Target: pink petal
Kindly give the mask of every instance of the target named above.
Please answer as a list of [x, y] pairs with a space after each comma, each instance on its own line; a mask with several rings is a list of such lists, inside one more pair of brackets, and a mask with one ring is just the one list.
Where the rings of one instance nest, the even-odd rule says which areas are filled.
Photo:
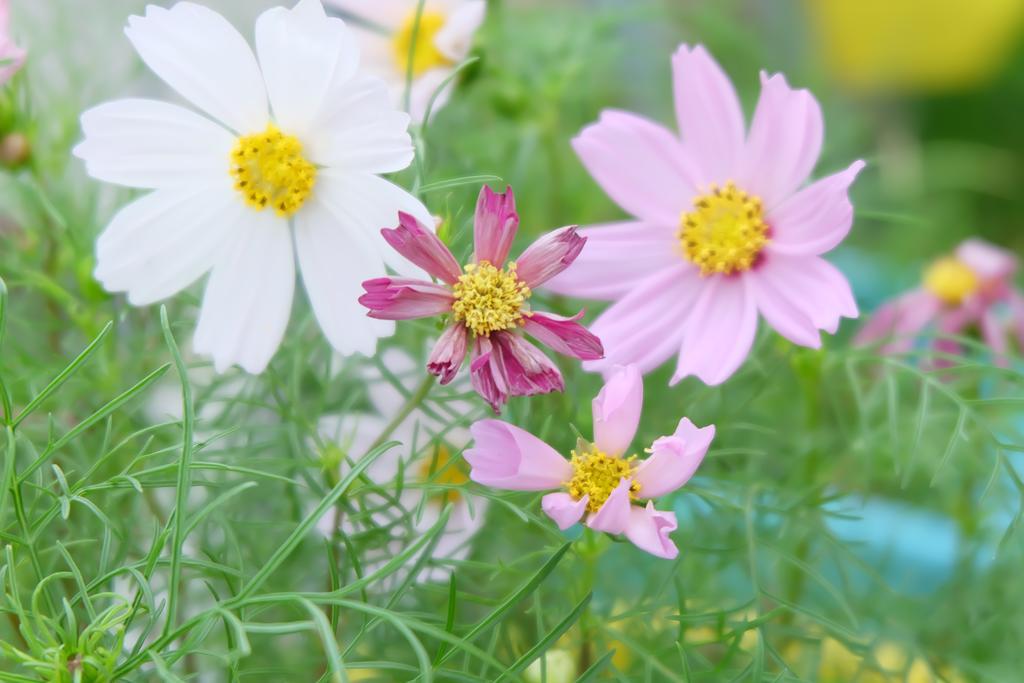
[[762, 71], [761, 76], [762, 89], [752, 122], [737, 180], [740, 187], [761, 197], [766, 207], [774, 207], [791, 195], [809, 176], [818, 159], [822, 145], [824, 124], [819, 104], [808, 90], [792, 90], [782, 74], [768, 75]]
[[561, 354], [584, 360], [595, 360], [603, 357], [603, 346], [598, 338], [577, 322], [584, 315], [582, 311], [575, 316], [568, 318], [548, 313], [533, 312], [524, 319], [524, 331], [539, 341]]
[[528, 396], [565, 390], [561, 374], [551, 361], [532, 344], [511, 333], [499, 332], [486, 337], [477, 337], [474, 349], [474, 358], [471, 364], [471, 378], [474, 389], [498, 412], [509, 396]]
[[435, 344], [428, 360], [428, 371], [432, 374], [439, 377], [442, 385], [450, 383], [455, 377], [462, 365], [467, 351], [467, 330], [463, 324], [459, 323], [447, 328]]
[[1006, 356], [1008, 349], [1008, 345], [1006, 335], [1006, 331], [1001, 321], [993, 309], [990, 306], [983, 314], [980, 321], [980, 325], [982, 336], [986, 344], [991, 348], [995, 355], [997, 364], [1005, 367], [1008, 363]]
[[854, 344], [861, 346], [885, 340], [891, 340], [880, 349], [883, 353], [904, 353], [912, 347], [915, 336], [937, 316], [942, 306], [938, 299], [925, 290], [914, 290], [884, 304], [878, 309], [855, 337]]
[[399, 226], [393, 229], [382, 229], [381, 233], [388, 244], [404, 257], [433, 276], [449, 284], [455, 284], [463, 272], [448, 248], [432, 231], [425, 227], [413, 216], [404, 212], [399, 212]]
[[570, 266], [577, 258], [587, 240], [579, 234], [577, 226], [569, 226], [545, 234], [533, 243], [517, 260], [517, 277], [531, 288], [538, 287]]
[[688, 319], [675, 373], [671, 381], [672, 385], [689, 375], [695, 375], [707, 385], [721, 384], [737, 370], [746, 358], [754, 340], [757, 324], [757, 309], [748, 277], [710, 276]]
[[629, 520], [625, 533], [626, 537], [638, 548], [658, 557], [669, 559], [675, 559], [678, 555], [678, 549], [674, 542], [669, 538], [669, 534], [677, 529], [678, 524], [674, 512], [665, 512], [654, 509], [652, 502], [648, 502], [647, 507], [631, 506]]
[[703, 428], [697, 428], [688, 418], [682, 418], [672, 436], [661, 437], [653, 443], [650, 456], [637, 467], [634, 478], [641, 485], [639, 494], [640, 498], [656, 498], [673, 492], [684, 485], [693, 475], [703, 460], [715, 434], [715, 427], [711, 425]]
[[390, 278], [386, 277], [364, 281], [363, 286], [366, 293], [359, 298], [359, 303], [370, 309], [368, 315], [372, 318], [388, 320], [399, 320], [429, 317], [446, 313], [451, 309], [453, 298], [451, 291], [444, 287], [430, 282], [405, 278]]
[[639, 423], [643, 402], [643, 383], [641, 374], [636, 365], [614, 367], [597, 397], [592, 402], [594, 438], [595, 444], [609, 456], [618, 457], [624, 454], [635, 436]]
[[744, 119], [737, 95], [729, 79], [702, 45], [691, 48], [684, 43], [672, 57], [676, 113], [685, 149], [693, 155], [700, 171], [696, 180], [702, 187], [711, 183], [721, 183], [735, 176], [742, 155], [744, 142]]
[[574, 525], [582, 518], [589, 500], [589, 496], [584, 496], [578, 501], [574, 500], [568, 493], [562, 492], [546, 494], [542, 499], [542, 509], [556, 524], [563, 531]]
[[821, 340], [810, 330], [825, 330], [832, 335], [837, 331], [841, 317], [856, 318], [859, 312], [848, 282], [841, 272], [822, 258], [814, 256], [787, 256], [771, 254], [749, 275], [759, 307], [769, 323], [779, 332], [795, 343], [817, 348]]
[[623, 111], [605, 110], [598, 122], [586, 127], [571, 143], [586, 169], [608, 195], [627, 212], [640, 219], [663, 225], [676, 225], [684, 208], [689, 206], [697, 191], [683, 146], [674, 134], [648, 119]]
[[675, 266], [654, 273], [641, 283], [637, 288], [607, 309], [591, 326], [591, 331], [601, 339], [605, 350], [605, 359], [584, 363], [584, 369], [605, 372], [619, 365], [636, 364], [641, 373], [649, 372], [677, 353], [682, 343], [685, 322], [699, 294], [710, 281], [701, 277], [696, 268], [680, 260]]
[[628, 294], [655, 271], [677, 265], [682, 259], [674, 227], [636, 222], [627, 222], [583, 229], [580, 234], [587, 240], [573, 266], [544, 284], [546, 288], [557, 293], [588, 299], [615, 300]]
[[508, 490], [535, 491], [558, 488], [573, 477], [572, 465], [549, 445], [524, 430], [500, 420], [486, 419], [475, 422], [470, 429], [474, 441], [472, 447], [464, 451], [464, 457], [471, 467], [470, 479], [483, 485]]
[[519, 225], [519, 217], [516, 211], [514, 195], [511, 186], [503, 193], [496, 193], [484, 185], [478, 198], [474, 222], [474, 231], [475, 251], [474, 258], [476, 262], [487, 261], [499, 268], [504, 265]]
[[1016, 334], [1018, 346], [1024, 349], [1024, 296], [1018, 290], [1014, 289], [1008, 293], [1008, 300], [1010, 323]]
[[594, 530], [612, 534], [620, 534], [625, 532], [629, 524], [631, 503], [629, 492], [632, 485], [632, 480], [628, 478], [623, 478], [598, 511], [589, 517], [586, 524]]
[[767, 221], [771, 228], [771, 240], [767, 248], [774, 253], [797, 255], [820, 255], [833, 249], [846, 237], [853, 223], [853, 208], [848, 197], [849, 188], [865, 165], [863, 161], [856, 161], [845, 170], [812, 183], [767, 212]]
[[1017, 268], [1018, 260], [1013, 253], [980, 239], [975, 238], [966, 240], [959, 245], [955, 252], [956, 258], [965, 264], [981, 278], [986, 281], [1002, 280], [1011, 277]]

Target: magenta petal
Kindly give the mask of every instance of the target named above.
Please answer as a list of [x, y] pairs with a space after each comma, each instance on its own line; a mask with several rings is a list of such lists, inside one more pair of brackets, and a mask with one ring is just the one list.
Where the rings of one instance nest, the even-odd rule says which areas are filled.
[[496, 193], [484, 185], [478, 198], [474, 222], [474, 235], [475, 247], [474, 258], [476, 262], [487, 261], [499, 268], [504, 265], [519, 225], [519, 217], [516, 211], [514, 195], [511, 186], [503, 193]]
[[689, 207], [698, 192], [690, 162], [678, 137], [663, 127], [643, 117], [621, 111], [605, 110], [598, 122], [583, 129], [572, 142], [573, 147], [586, 169], [612, 200], [633, 216], [658, 225], [676, 225], [684, 208]]
[[564, 390], [564, 383], [561, 374], [551, 361], [536, 347], [516, 335], [506, 332], [499, 332], [486, 337], [478, 337], [471, 366], [471, 379], [475, 390], [498, 412], [509, 396], [528, 396]]
[[474, 423], [470, 429], [474, 441], [472, 447], [465, 451], [464, 457], [471, 467], [470, 479], [483, 485], [510, 490], [536, 491], [558, 488], [571, 479], [573, 472], [571, 464], [546, 443], [524, 430], [500, 420], [486, 419]]
[[577, 226], [569, 226], [545, 234], [528, 247], [516, 262], [518, 278], [531, 288], [538, 287], [570, 266], [577, 258], [587, 240], [578, 233]]
[[654, 272], [676, 265], [680, 262], [679, 243], [672, 227], [636, 222], [592, 226], [579, 232], [587, 241], [572, 266], [545, 284], [545, 288], [554, 292], [585, 299], [616, 300], [631, 292]]
[[701, 44], [693, 48], [682, 44], [672, 58], [675, 104], [676, 112], [684, 146], [700, 167], [700, 176], [695, 180], [703, 186], [712, 183], [721, 183], [735, 176], [744, 146], [744, 120], [738, 97], [728, 77]]
[[863, 161], [856, 161], [845, 170], [812, 183], [767, 212], [767, 221], [772, 230], [772, 237], [767, 250], [774, 253], [796, 255], [820, 255], [836, 247], [848, 234], [853, 222], [853, 207], [848, 197], [849, 188], [865, 165]]
[[592, 400], [592, 411], [595, 444], [608, 455], [618, 457], [625, 453], [633, 439], [639, 424], [643, 401], [643, 382], [639, 369], [634, 365], [614, 367], [598, 395]]
[[721, 384], [737, 370], [746, 358], [752, 346], [757, 326], [757, 310], [747, 277], [730, 277], [712, 276], [706, 284], [687, 321], [682, 345], [672, 383], [676, 383], [688, 375], [695, 375], [708, 385]]
[[612, 492], [598, 511], [589, 517], [586, 523], [591, 529], [612, 534], [620, 534], [625, 532], [628, 526], [630, 517], [631, 500], [629, 494], [632, 480], [624, 477], [619, 484]]
[[584, 360], [595, 360], [603, 357], [603, 346], [598, 338], [577, 322], [583, 315], [582, 311], [575, 316], [568, 318], [548, 313], [532, 312], [524, 320], [524, 331], [539, 341], [561, 354]]
[[765, 206], [771, 209], [791, 195], [808, 177], [817, 161], [822, 146], [824, 127], [820, 106], [808, 90], [791, 90], [783, 74], [768, 75], [762, 71], [761, 78], [762, 89], [752, 122], [737, 181], [740, 186], [761, 197]]
[[430, 282], [404, 278], [377, 278], [363, 282], [365, 293], [359, 299], [359, 303], [370, 309], [368, 315], [373, 318], [388, 320], [399, 320], [429, 317], [446, 313], [451, 309], [453, 298], [451, 291], [444, 287]]
[[688, 418], [682, 418], [675, 433], [671, 436], [660, 437], [652, 444], [651, 455], [637, 467], [634, 479], [640, 484], [639, 498], [656, 498], [673, 492], [684, 485], [693, 475], [703, 460], [715, 434], [715, 429], [713, 425], [698, 429]]
[[678, 549], [674, 542], [669, 538], [669, 534], [677, 529], [678, 525], [675, 514], [671, 512], [665, 512], [654, 509], [653, 503], [648, 502], [647, 507], [631, 506], [629, 519], [625, 534], [628, 539], [638, 548], [658, 557], [669, 559], [675, 559], [678, 555]]
[[467, 350], [468, 334], [464, 324], [458, 323], [447, 328], [435, 344], [428, 360], [428, 371], [438, 377], [442, 385], [447, 384], [453, 380], [463, 363]]
[[542, 509], [556, 524], [563, 531], [574, 525], [582, 518], [589, 500], [589, 496], [584, 496], [578, 501], [574, 499], [568, 493], [562, 492], [546, 494], [542, 499]]
[[455, 284], [459, 278], [462, 271], [447, 246], [430, 230], [425, 227], [413, 216], [399, 211], [399, 226], [393, 229], [384, 228], [380, 231], [388, 244], [404, 257], [433, 276], [449, 284]]

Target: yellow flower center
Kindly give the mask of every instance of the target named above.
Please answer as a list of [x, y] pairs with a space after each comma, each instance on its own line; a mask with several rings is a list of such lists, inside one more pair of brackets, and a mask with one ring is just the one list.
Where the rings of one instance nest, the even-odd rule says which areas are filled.
[[230, 175], [235, 179], [234, 187], [244, 198], [246, 203], [258, 211], [271, 207], [279, 216], [286, 217], [295, 213], [304, 203], [312, 192], [316, 180], [317, 168], [302, 155], [302, 144], [296, 137], [282, 133], [275, 125], [269, 124], [265, 132], [239, 137], [231, 155]]
[[694, 201], [694, 209], [682, 215], [679, 239], [686, 258], [698, 266], [704, 276], [715, 274], [732, 274], [748, 270], [755, 264], [758, 256], [768, 241], [769, 228], [764, 220], [761, 200], [737, 188], [733, 183], [729, 182], [723, 187], [712, 185], [710, 193], [697, 197]]
[[[607, 455], [595, 446], [591, 446], [588, 451], [572, 451], [571, 463], [573, 468], [573, 478], [565, 484], [568, 492], [574, 499], [579, 500], [585, 495], [589, 496], [587, 507], [588, 512], [597, 512], [625, 477], [630, 477], [634, 469], [635, 455], [628, 458], [615, 458]], [[634, 481], [630, 489], [630, 498], [635, 499], [640, 489], [640, 485]]]
[[506, 269], [498, 269], [486, 260], [475, 264], [466, 265], [463, 273], [454, 287], [454, 301], [452, 308], [455, 320], [461, 322], [478, 336], [486, 336], [493, 332], [510, 329], [522, 324], [525, 303], [532, 293], [529, 287], [517, 278], [515, 262], [509, 263]]
[[924, 287], [945, 303], [951, 305], [958, 305], [977, 290], [980, 284], [976, 273], [962, 262], [952, 257], [947, 257], [938, 260], [928, 267], [924, 275]]
[[[392, 39], [392, 51], [396, 63], [403, 74], [408, 72], [411, 58], [412, 75], [416, 77], [434, 68], [452, 65], [452, 60], [438, 50], [435, 43], [437, 35], [447, 22], [447, 17], [439, 11], [424, 9], [417, 28], [416, 12], [410, 13]], [[415, 33], [415, 46], [412, 45]]]
[[[432, 457], [423, 459], [418, 472], [420, 480], [440, 485], [459, 486], [465, 485], [469, 480], [468, 476], [453, 461], [452, 455], [448, 447], [440, 443], [433, 452]], [[450, 502], [455, 504], [461, 497], [460, 491], [452, 489], [447, 489], [435, 493], [431, 498], [439, 502], [442, 506]]]

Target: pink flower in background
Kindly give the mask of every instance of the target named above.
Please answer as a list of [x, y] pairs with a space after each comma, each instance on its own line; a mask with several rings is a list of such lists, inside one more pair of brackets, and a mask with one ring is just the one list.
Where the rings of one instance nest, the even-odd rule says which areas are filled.
[[484, 186], [477, 202], [474, 230], [475, 250], [473, 261], [462, 269], [442, 241], [412, 216], [401, 212], [399, 227], [381, 230], [386, 240], [401, 255], [442, 282], [438, 283], [410, 278], [383, 277], [363, 282], [366, 293], [359, 299], [373, 319], [400, 320], [450, 314], [450, 323], [431, 353], [427, 369], [447, 385], [460, 369], [468, 351], [471, 355], [471, 375], [473, 388], [498, 412], [509, 396], [526, 396], [563, 390], [564, 384], [560, 371], [540, 350], [516, 332], [519, 328], [558, 352], [584, 360], [597, 360], [603, 355], [601, 341], [577, 322], [584, 313], [568, 318], [530, 310], [528, 302], [534, 288], [566, 269], [575, 260], [587, 239], [580, 237], [575, 226], [565, 227], [542, 236], [515, 261], [505, 263], [519, 224], [511, 188], [499, 195]]
[[10, 34], [10, 5], [9, 0], [0, 0], [0, 85], [6, 84], [22, 66], [26, 57], [26, 51], [15, 43]]
[[470, 479], [483, 485], [502, 489], [524, 491], [563, 490], [543, 496], [542, 509], [563, 531], [585, 517], [589, 528], [612, 534], [623, 534], [637, 547], [656, 556], [671, 559], [678, 555], [678, 549], [668, 535], [678, 527], [674, 512], [656, 510], [651, 499], [670, 494], [685, 484], [700, 465], [714, 436], [715, 426], [697, 428], [688, 418], [681, 419], [674, 434], [656, 439], [648, 451], [651, 456], [640, 462], [634, 456], [624, 457], [636, 433], [643, 403], [642, 377], [636, 365], [612, 369], [600, 394], [593, 400], [594, 444], [581, 442], [568, 461], [545, 442], [517, 427], [499, 420], [481, 420], [470, 427], [475, 444], [463, 454], [471, 466]]
[[[903, 353], [911, 349], [917, 336], [930, 326], [942, 335], [957, 335], [974, 326], [979, 328], [983, 339], [998, 355], [1007, 352], [1006, 323], [1013, 328], [1020, 345], [1024, 348], [1024, 295], [1013, 286], [1013, 277], [1019, 262], [1012, 253], [979, 239], [969, 239], [960, 244], [952, 255], [939, 259], [930, 265], [924, 274], [922, 285], [882, 305], [858, 334], [855, 342], [861, 345], [882, 342], [881, 350], [885, 353]], [[936, 338], [933, 343], [934, 350], [949, 354], [959, 354], [962, 350], [958, 343], [948, 338]]]
[[821, 329], [834, 334], [841, 318], [859, 314], [848, 282], [837, 269], [821, 257], [843, 240], [852, 226], [853, 210], [846, 192], [865, 164], [858, 160], [843, 171], [802, 187], [815, 165], [823, 143], [823, 122], [819, 105], [808, 91], [791, 89], [783, 76], [762, 74], [762, 90], [749, 131], [745, 133], [742, 109], [730, 81], [704, 48], [683, 45], [673, 59], [676, 110], [681, 137], [646, 118], [620, 111], [604, 111], [599, 122], [584, 129], [573, 144], [585, 167], [613, 200], [635, 219], [582, 231], [589, 240], [574, 269], [547, 284], [554, 292], [615, 302], [594, 323], [593, 330], [605, 344], [606, 358], [586, 364], [587, 369], [605, 372], [617, 365], [635, 363], [646, 373], [674, 355], [678, 360], [672, 383], [694, 374], [708, 384], [721, 384], [739, 368], [753, 344], [759, 316], [792, 343], [819, 348]]

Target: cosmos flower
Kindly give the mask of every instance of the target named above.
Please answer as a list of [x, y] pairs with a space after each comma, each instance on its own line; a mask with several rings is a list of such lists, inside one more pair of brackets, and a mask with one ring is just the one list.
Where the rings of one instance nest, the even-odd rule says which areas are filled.
[[25, 50], [15, 43], [10, 33], [10, 5], [9, 0], [0, 0], [0, 86], [6, 84], [23, 65], [27, 54]]
[[314, 313], [330, 343], [342, 354], [374, 352], [377, 338], [393, 333], [393, 322], [366, 319], [356, 301], [362, 280], [384, 272], [385, 261], [402, 274], [419, 272], [393, 256], [376, 232], [402, 210], [429, 222], [430, 214], [416, 198], [376, 175], [406, 168], [413, 158], [407, 115], [392, 108], [384, 82], [358, 73], [359, 50], [342, 20], [327, 17], [319, 0], [301, 0], [292, 10], [277, 7], [264, 12], [256, 22], [256, 56], [241, 35], [221, 15], [194, 3], [180, 2], [168, 10], [150, 4], [144, 17], [132, 16], [125, 32], [146, 65], [199, 111], [153, 100], [127, 99], [102, 104], [82, 114], [85, 140], [74, 149], [93, 178], [152, 191], [120, 210], [97, 241], [96, 277], [109, 291], [126, 292], [132, 305], [149, 305], [179, 292], [210, 271], [194, 341], [196, 353], [212, 356], [218, 372], [235, 363], [251, 373], [262, 372], [282, 340], [291, 311], [298, 263]]
[[531, 310], [528, 303], [534, 289], [571, 265], [586, 242], [571, 225], [542, 236], [523, 253], [518, 261], [506, 262], [519, 222], [512, 189], [498, 195], [485, 186], [479, 195], [474, 222], [475, 253], [472, 262], [462, 269], [442, 241], [412, 215], [402, 214], [397, 228], [381, 230], [386, 240], [397, 252], [442, 282], [438, 283], [418, 279], [385, 277], [366, 281], [363, 285], [366, 292], [359, 300], [374, 319], [397, 320], [449, 315], [449, 324], [430, 355], [428, 370], [441, 378], [442, 385], [451, 381], [460, 369], [468, 351], [471, 355], [472, 387], [498, 412], [509, 396], [539, 395], [565, 388], [561, 372], [540, 350], [516, 332], [520, 329], [562, 354], [586, 360], [602, 357], [601, 341], [577, 322], [584, 313], [568, 318]]
[[[929, 326], [944, 335], [958, 335], [976, 326], [987, 345], [1000, 356], [1007, 352], [1007, 323], [1012, 327], [1020, 345], [1024, 349], [1024, 295], [1013, 286], [1013, 277], [1019, 262], [1012, 253], [979, 239], [969, 239], [960, 244], [952, 255], [938, 259], [926, 269], [921, 286], [901, 295], [879, 307], [859, 333], [855, 341], [860, 345], [882, 342], [881, 350], [885, 353], [904, 353], [912, 348], [916, 338]], [[949, 338], [938, 337], [931, 343], [935, 351], [954, 355], [962, 353], [961, 345]]]
[[721, 384], [739, 368], [752, 346], [760, 314], [777, 332], [798, 345], [820, 347], [819, 329], [835, 333], [841, 317], [856, 317], [857, 308], [846, 278], [820, 255], [839, 245], [852, 226], [853, 212], [846, 191], [864, 165], [860, 160], [843, 171], [803, 187], [818, 158], [824, 136], [820, 106], [808, 91], [791, 89], [783, 76], [762, 74], [762, 92], [748, 133], [737, 96], [726, 75], [703, 47], [682, 46], [673, 58], [676, 111], [682, 138], [648, 119], [621, 111], [605, 111], [599, 122], [584, 129], [572, 144], [586, 168], [613, 200], [635, 217], [632, 221], [584, 230], [588, 243], [573, 269], [547, 284], [555, 292], [616, 302], [595, 321], [593, 330], [604, 342], [607, 357], [584, 367], [604, 372], [617, 365], [636, 363], [645, 374], [673, 356], [678, 357], [673, 383], [694, 374], [707, 384]]
[[674, 512], [655, 510], [652, 499], [675, 492], [689, 480], [704, 458], [715, 432], [714, 426], [698, 428], [688, 419], [682, 417], [674, 434], [654, 440], [647, 459], [638, 462], [635, 456], [625, 456], [637, 430], [643, 402], [642, 376], [635, 366], [614, 368], [593, 404], [594, 443], [581, 442], [568, 461], [545, 442], [517, 427], [494, 418], [477, 422], [471, 427], [474, 443], [464, 456], [471, 466], [470, 479], [483, 485], [502, 489], [526, 491], [563, 490], [543, 496], [542, 510], [564, 531], [586, 516], [585, 524], [596, 531], [625, 535], [637, 547], [656, 556], [671, 559], [678, 555], [678, 549], [668, 535], [678, 527]]
[[410, 67], [412, 79], [409, 94], [409, 112], [415, 122], [421, 122], [426, 115], [430, 100], [437, 94], [433, 111], [444, 105], [450, 97], [452, 85], [443, 86], [458, 64], [468, 56], [476, 32], [485, 20], [486, 0], [426, 0], [417, 28], [416, 19], [420, 0], [328, 0], [329, 4], [363, 19], [373, 26], [359, 32], [366, 70], [388, 82], [395, 102], [403, 107]]
[[[472, 539], [482, 527], [488, 504], [486, 499], [467, 493], [462, 486], [468, 479], [457, 457], [471, 437], [464, 427], [450, 427], [438, 418], [469, 419], [481, 412], [480, 408], [460, 399], [435, 403], [434, 416], [423, 410], [413, 410], [390, 437], [402, 444], [380, 455], [366, 470], [367, 477], [389, 491], [390, 495], [370, 493], [362, 497], [366, 512], [360, 516], [346, 515], [338, 523], [332, 510], [318, 522], [318, 529], [330, 539], [336, 528], [348, 535], [383, 534], [385, 540], [368, 548], [362, 557], [365, 573], [373, 572], [434, 526], [447, 504], [451, 507], [448, 521], [432, 553], [432, 561], [416, 579], [421, 582], [446, 580], [452, 571], [452, 562], [468, 557]], [[374, 365], [362, 371], [360, 378], [368, 390], [371, 412], [324, 417], [318, 426], [323, 439], [350, 458], [362, 457], [383, 431], [391, 417], [398, 413], [422, 375], [412, 357], [404, 351], [393, 348], [381, 353], [380, 360], [389, 375], [403, 386], [397, 387]], [[405, 575], [400, 571], [375, 585], [383, 591], [404, 579]], [[458, 381], [453, 384], [454, 391], [461, 394], [468, 388]], [[344, 475], [349, 462], [341, 457], [339, 476]]]

